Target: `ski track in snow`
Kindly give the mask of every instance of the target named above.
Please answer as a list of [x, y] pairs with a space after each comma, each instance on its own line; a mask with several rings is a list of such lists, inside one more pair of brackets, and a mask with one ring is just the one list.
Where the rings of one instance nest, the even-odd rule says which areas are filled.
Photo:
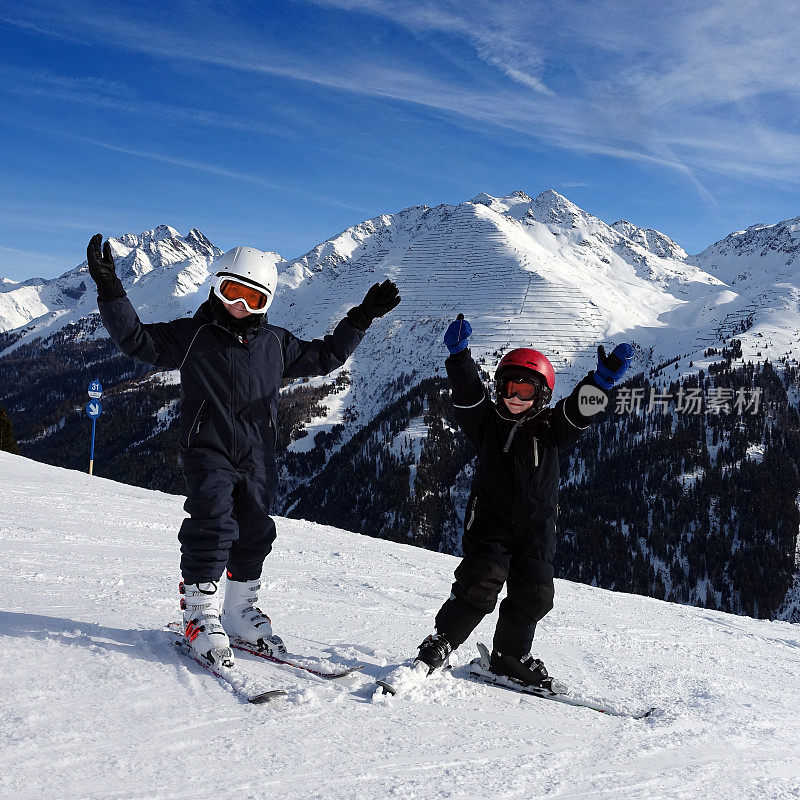
[[0, 798], [262, 798], [482, 798], [675, 798], [800, 798], [800, 628], [787, 623], [760, 621], [557, 581], [556, 608], [540, 625], [535, 648], [553, 673], [584, 694], [632, 710], [655, 704], [662, 712], [643, 721], [606, 716], [488, 687], [460, 678], [478, 640], [490, 642], [494, 617], [487, 618], [459, 653], [460, 666], [397, 698], [375, 697], [371, 683], [390, 666], [413, 654], [449, 590], [455, 558], [302, 521], [279, 519], [277, 547], [266, 563], [264, 605], [291, 651], [347, 664], [366, 663], [365, 672], [329, 683], [240, 654], [236, 661], [258, 686], [288, 689], [288, 699], [256, 707], [238, 700], [213, 677], [175, 651], [164, 623], [178, 617], [178, 526], [182, 518], [182, 498], [136, 488], [0, 453], [0, 550], [7, 565], [0, 598]]

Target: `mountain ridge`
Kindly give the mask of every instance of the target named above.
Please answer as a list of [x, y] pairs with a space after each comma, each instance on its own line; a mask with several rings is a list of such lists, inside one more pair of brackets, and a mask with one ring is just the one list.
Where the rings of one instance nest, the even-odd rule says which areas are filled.
[[[582, 484], [568, 487], [574, 512], [565, 512], [564, 570], [584, 581], [589, 574], [609, 585], [751, 613], [776, 614], [775, 592], [752, 591], [763, 582], [760, 564], [773, 563], [778, 593], [788, 587], [794, 565], [783, 555], [770, 562], [757, 535], [761, 527], [777, 542], [796, 537], [794, 492], [798, 353], [800, 334], [798, 281], [775, 281], [773, 264], [746, 263], [749, 278], [731, 286], [722, 281], [710, 254], [707, 271], [681, 256], [665, 238], [627, 224], [608, 225], [551, 190], [532, 199], [520, 190], [498, 199], [484, 193], [462, 203], [412, 207], [366, 220], [331, 237], [300, 257], [278, 262], [280, 283], [268, 319], [305, 338], [319, 337], [334, 326], [374, 282], [390, 277], [399, 284], [403, 301], [393, 313], [375, 321], [346, 367], [329, 377], [291, 383], [282, 390], [279, 423], [281, 485], [275, 509], [375, 535], [455, 552], [472, 472], [471, 452], [455, 429], [443, 367], [445, 326], [462, 311], [473, 322], [472, 353], [488, 380], [503, 352], [527, 344], [545, 352], [557, 368], [556, 400], [596, 365], [596, 345], [632, 341], [636, 355], [625, 385], [643, 392], [765, 388], [771, 404], [762, 424], [739, 425], [734, 415], [678, 426], [651, 415], [617, 428], [614, 414], [601, 426], [607, 447], [590, 438], [579, 447]], [[84, 262], [52, 289], [62, 304], [0, 338], [0, 400], [14, 420], [23, 453], [81, 469], [86, 383], [97, 376], [107, 389], [99, 443], [97, 469], [124, 481], [181, 493], [175, 420], [179, 401], [178, 374], [155, 372], [120, 355], [104, 334]], [[196, 228], [178, 240], [167, 225], [114, 243], [130, 298], [145, 323], [193, 314], [207, 296], [218, 251]], [[704, 505], [735, 504], [725, 494], [734, 479], [751, 490], [768, 472], [750, 457], [759, 454], [781, 468], [773, 519], [749, 513], [746, 501], [733, 518], [712, 519]], [[636, 504], [616, 513], [601, 502], [607, 467], [630, 476], [640, 496]], [[715, 567], [703, 579], [704, 556], [694, 532], [709, 536], [718, 553], [746, 535], [754, 564], [744, 567], [732, 553], [716, 557]], [[664, 509], [670, 513], [656, 527], [655, 544], [638, 544]], [[629, 551], [637, 554], [634, 565], [607, 556]], [[688, 553], [702, 563], [682, 571]], [[14, 291], [2, 283], [0, 306]], [[663, 247], [678, 258], [651, 252]], [[35, 286], [16, 290], [35, 295]]]

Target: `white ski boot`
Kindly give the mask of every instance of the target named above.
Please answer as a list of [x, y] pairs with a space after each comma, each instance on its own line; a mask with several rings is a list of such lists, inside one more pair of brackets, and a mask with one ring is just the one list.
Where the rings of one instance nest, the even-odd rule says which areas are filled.
[[206, 662], [217, 667], [234, 667], [234, 658], [228, 637], [220, 622], [218, 584], [214, 582], [187, 584], [180, 582], [181, 606], [183, 614], [184, 637], [193, 651]]
[[259, 650], [266, 651], [271, 654], [285, 653], [286, 649], [281, 639], [273, 634], [270, 618], [257, 607], [260, 580], [238, 581], [227, 579], [221, 621], [226, 632], [233, 640], [240, 639]]

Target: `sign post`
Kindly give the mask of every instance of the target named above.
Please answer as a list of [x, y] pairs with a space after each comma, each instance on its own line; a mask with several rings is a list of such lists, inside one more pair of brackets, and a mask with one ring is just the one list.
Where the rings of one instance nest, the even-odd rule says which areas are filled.
[[95, 379], [89, 384], [88, 393], [90, 399], [86, 406], [86, 413], [92, 421], [92, 427], [90, 457], [89, 468], [89, 474], [93, 476], [93, 469], [95, 442], [96, 421], [102, 412], [102, 407], [99, 400], [102, 395], [102, 387], [99, 381]]

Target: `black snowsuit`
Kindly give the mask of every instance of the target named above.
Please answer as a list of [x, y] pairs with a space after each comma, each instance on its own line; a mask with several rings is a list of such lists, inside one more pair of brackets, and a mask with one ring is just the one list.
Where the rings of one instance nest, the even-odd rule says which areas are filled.
[[98, 301], [102, 320], [113, 341], [126, 355], [165, 370], [181, 370], [180, 452], [188, 493], [184, 508], [189, 515], [179, 531], [182, 576], [187, 583], [218, 581], [226, 568], [236, 580], [257, 579], [275, 538], [275, 525], [269, 514], [278, 482], [275, 452], [279, 388], [283, 379], [325, 374], [343, 365], [365, 334], [346, 319], [322, 340], [301, 341], [286, 330], [266, 323], [265, 315], [251, 315], [243, 325], [224, 310], [222, 302], [211, 296], [192, 317], [164, 323], [143, 324], [126, 296]]
[[493, 647], [506, 655], [523, 656], [530, 651], [537, 622], [552, 609], [554, 596], [553, 569], [556, 523], [558, 512], [559, 450], [570, 446], [593, 419], [579, 413], [578, 392], [585, 383], [595, 386], [590, 373], [569, 396], [546, 408], [517, 419], [492, 403], [468, 349], [446, 359], [457, 421], [476, 449], [478, 458], [475, 476], [466, 511], [462, 544], [464, 558], [456, 569], [452, 593], [438, 613], [435, 621], [437, 632], [445, 636], [454, 649], [463, 643], [485, 615], [493, 611], [503, 584], [507, 583], [507, 597], [501, 602]]

